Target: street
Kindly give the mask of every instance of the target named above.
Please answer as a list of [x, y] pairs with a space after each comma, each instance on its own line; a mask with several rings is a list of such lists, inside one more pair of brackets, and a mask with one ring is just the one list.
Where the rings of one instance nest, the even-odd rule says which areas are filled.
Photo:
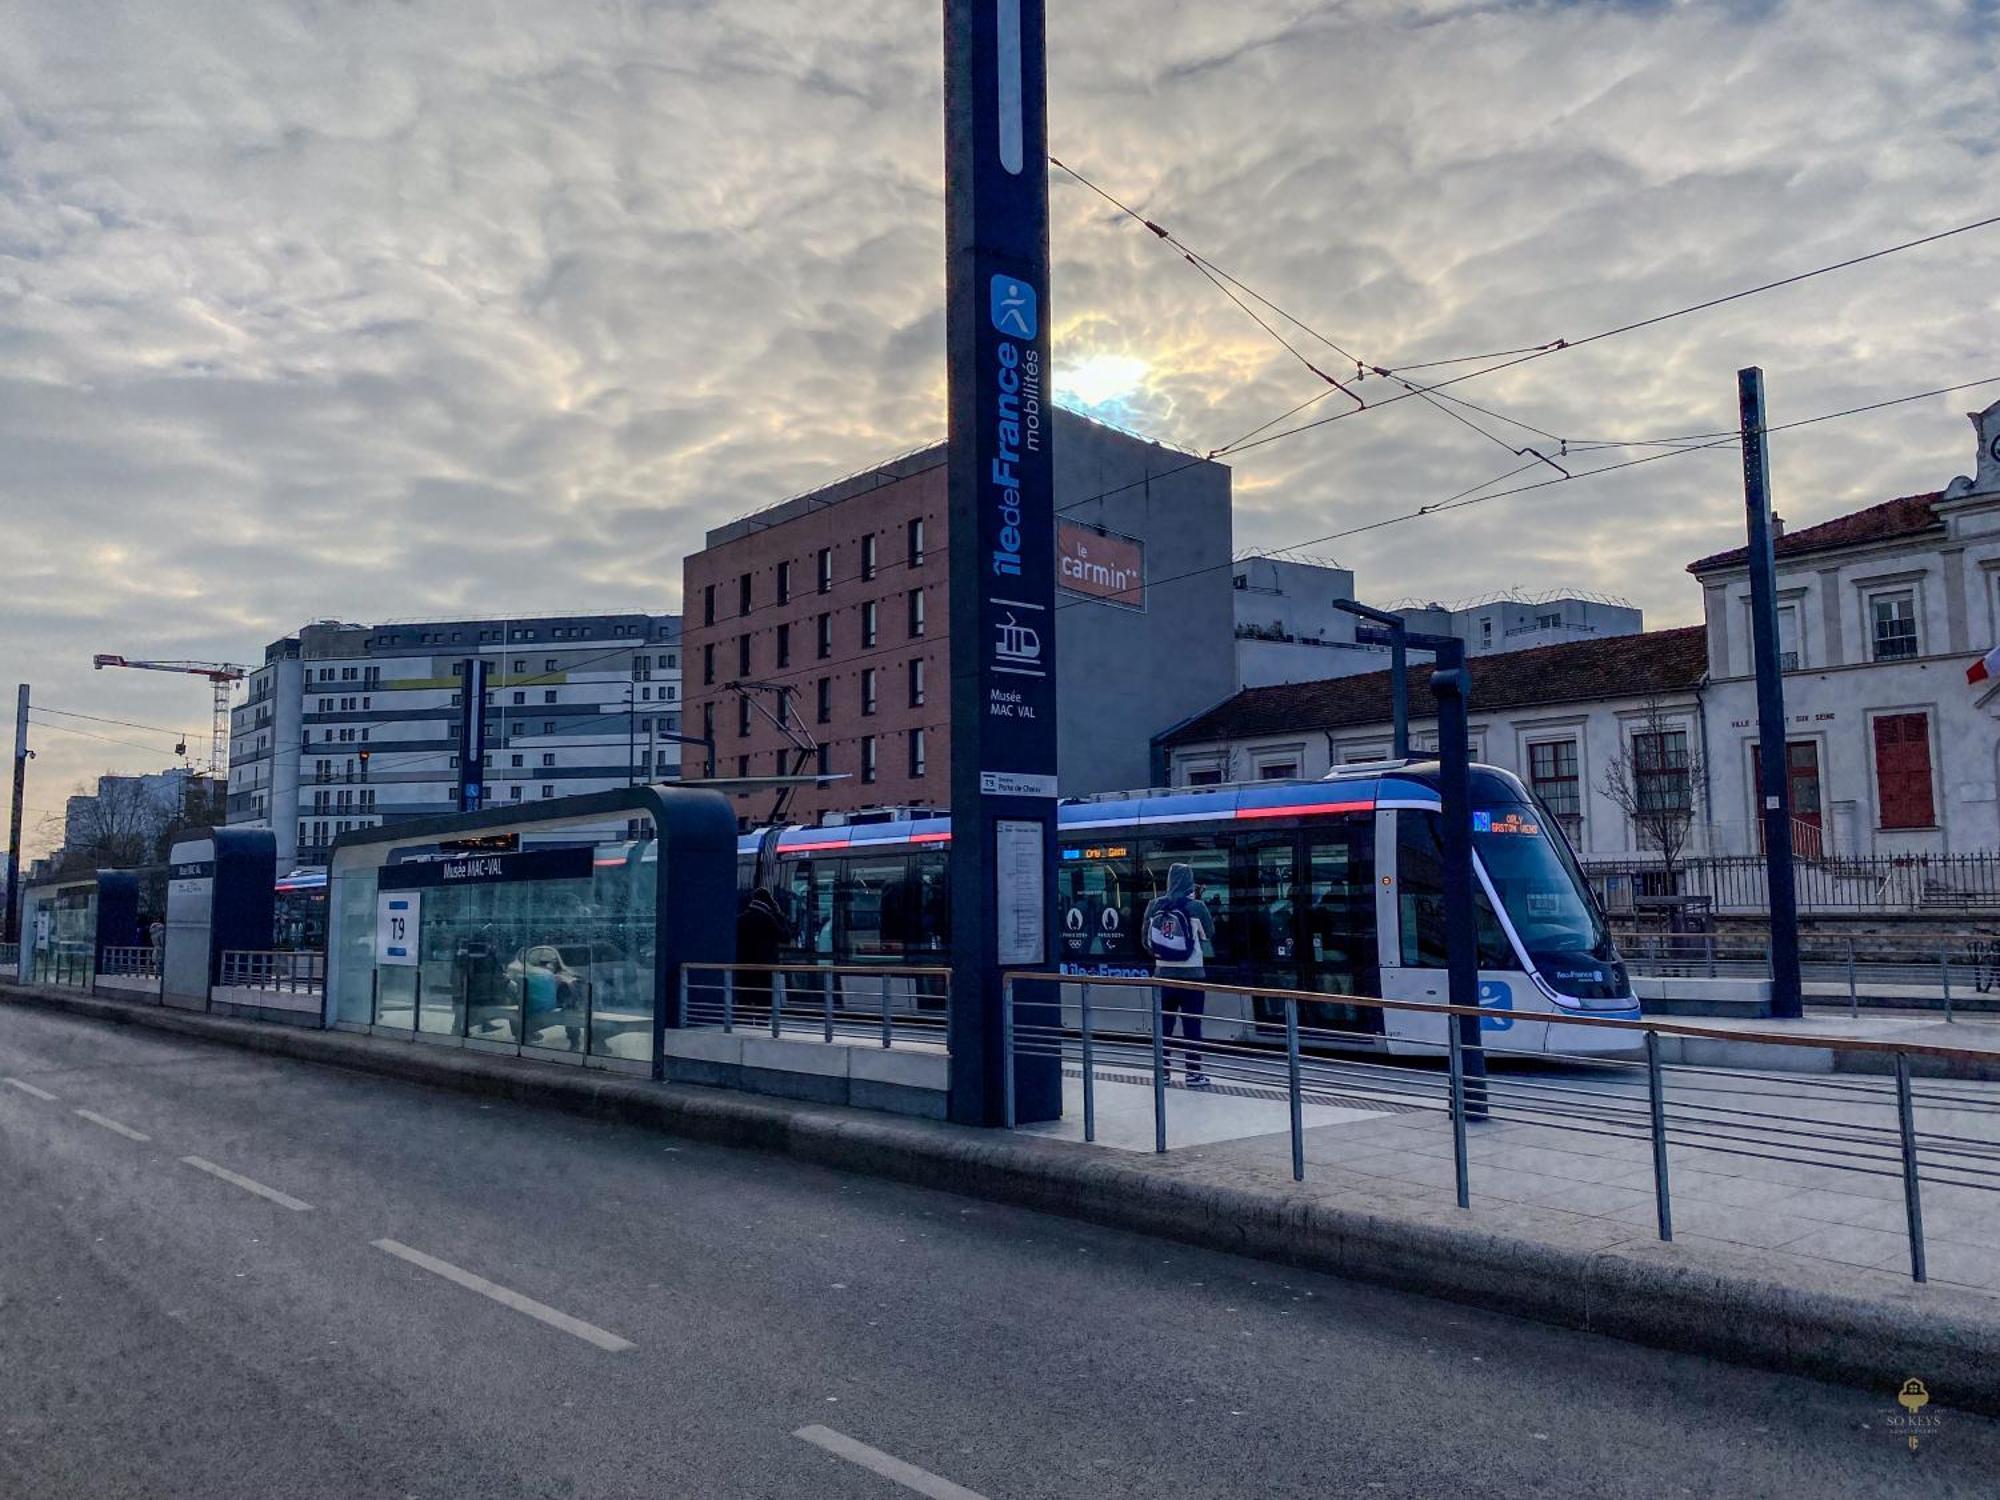
[[602, 1123], [263, 1057], [3, 1004], [0, 1020], [0, 1496], [50, 1497], [942, 1496], [1561, 1496], [1988, 1495], [2000, 1466], [2000, 1424], [1945, 1409], [1915, 1455], [1887, 1426], [1894, 1398], [1720, 1365], [1034, 1214]]

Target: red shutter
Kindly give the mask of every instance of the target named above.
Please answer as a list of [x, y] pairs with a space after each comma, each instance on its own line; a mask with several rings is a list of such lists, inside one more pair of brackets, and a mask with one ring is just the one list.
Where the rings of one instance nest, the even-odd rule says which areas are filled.
[[1873, 722], [1881, 828], [1887, 829], [1922, 828], [1934, 826], [1931, 759], [1927, 714], [1879, 715]]

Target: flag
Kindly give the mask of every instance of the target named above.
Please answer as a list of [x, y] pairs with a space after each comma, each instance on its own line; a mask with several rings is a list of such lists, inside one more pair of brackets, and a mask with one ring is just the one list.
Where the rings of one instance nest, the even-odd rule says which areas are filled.
[[1969, 667], [1966, 673], [1968, 684], [1976, 684], [2000, 674], [2000, 646], [1996, 646], [1983, 656], [1980, 660]]

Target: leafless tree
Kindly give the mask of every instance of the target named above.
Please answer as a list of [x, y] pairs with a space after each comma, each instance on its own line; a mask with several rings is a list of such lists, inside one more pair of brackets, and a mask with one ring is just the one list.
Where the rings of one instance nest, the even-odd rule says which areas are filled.
[[1648, 699], [1639, 720], [1628, 728], [1620, 754], [1607, 763], [1598, 789], [1623, 812], [1633, 830], [1638, 847], [1658, 855], [1666, 891], [1679, 893], [1679, 873], [1695, 828], [1705, 771], [1699, 747], [1693, 742], [1685, 724], [1658, 698]]
[[140, 778], [107, 771], [94, 786], [80, 785], [64, 818], [58, 872], [67, 875], [102, 868], [137, 868], [157, 861], [164, 856], [164, 843], [176, 829], [222, 819], [219, 810], [212, 808], [207, 782], [190, 780], [180, 800], [148, 788]]

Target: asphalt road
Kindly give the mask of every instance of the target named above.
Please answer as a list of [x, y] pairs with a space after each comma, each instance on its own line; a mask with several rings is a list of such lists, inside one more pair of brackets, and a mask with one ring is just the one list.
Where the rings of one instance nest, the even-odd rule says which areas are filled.
[[1885, 1425], [1893, 1399], [1654, 1351], [1029, 1213], [617, 1127], [1, 1004], [0, 1121], [0, 1496], [15, 1497], [818, 1497], [1505, 1496], [1990, 1496], [2000, 1467], [2000, 1424], [1947, 1410], [1915, 1456]]

